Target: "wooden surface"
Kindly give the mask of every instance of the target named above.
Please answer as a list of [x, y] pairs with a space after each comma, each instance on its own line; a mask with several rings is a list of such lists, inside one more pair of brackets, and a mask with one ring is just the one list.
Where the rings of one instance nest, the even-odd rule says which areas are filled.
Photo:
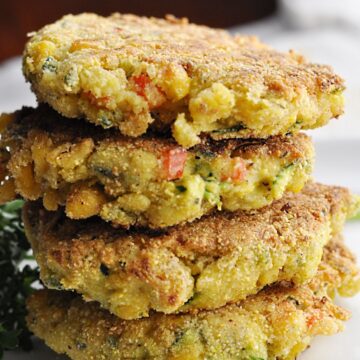
[[276, 5], [276, 0], [224, 0], [220, 1], [202, 0], [184, 0], [180, 1], [170, 0], [133, 0], [129, 1], [119, 0], [64, 0], [60, 1], [42, 0], [21, 1], [17, 0], [0, 0], [0, 61], [12, 56], [21, 54], [28, 32], [36, 30], [46, 24], [54, 21], [66, 13], [94, 12], [105, 15], [116, 11], [133, 13], [141, 15], [160, 16], [170, 13], [180, 17], [188, 17], [191, 21], [217, 27], [227, 27], [255, 20], [268, 15], [275, 11]]

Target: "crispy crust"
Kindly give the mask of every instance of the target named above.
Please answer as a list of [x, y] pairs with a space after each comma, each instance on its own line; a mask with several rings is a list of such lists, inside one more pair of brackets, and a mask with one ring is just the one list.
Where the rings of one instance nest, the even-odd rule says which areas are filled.
[[[14, 182], [16, 193], [28, 200], [43, 198], [45, 209], [54, 210], [59, 206], [64, 206], [68, 216], [75, 219], [85, 218], [96, 215], [118, 226], [128, 227], [132, 225], [160, 228], [194, 220], [216, 208], [227, 210], [250, 209], [262, 207], [281, 197], [285, 191], [300, 191], [310, 176], [313, 165], [314, 153], [311, 139], [304, 134], [277, 136], [266, 139], [234, 139], [219, 141], [204, 138], [200, 144], [187, 151], [169, 137], [158, 137], [152, 134], [136, 138], [130, 138], [111, 131], [100, 129], [86, 122], [72, 122], [44, 105], [36, 109], [26, 108], [1, 118], [0, 125], [3, 129], [0, 142], [2, 163], [8, 167], [4, 171]], [[180, 176], [168, 178], [171, 167], [168, 153], [177, 152], [186, 155]], [[96, 204], [89, 210], [80, 212], [81, 202], [90, 203]], [[233, 173], [240, 175], [239, 180], [231, 177]], [[144, 207], [139, 209], [141, 198], [145, 203]], [[235, 170], [240, 163], [242, 170]], [[171, 163], [177, 163], [175, 157]]]
[[349, 313], [333, 304], [326, 295], [333, 292], [339, 287], [343, 287], [349, 277], [347, 274], [354, 273], [355, 265], [353, 257], [339, 239], [335, 239], [327, 246], [326, 257], [317, 276], [310, 284], [297, 287], [292, 287], [284, 283], [277, 285], [234, 305], [229, 305], [213, 311], [202, 311], [195, 315], [171, 315], [153, 314], [147, 319], [128, 321], [122, 321], [99, 307], [96, 303], [85, 303], [76, 295], [45, 290], [37, 292], [28, 300], [28, 324], [31, 330], [57, 352], [67, 354], [73, 359], [79, 360], [93, 358], [139, 359], [144, 357], [160, 359], [201, 359], [205, 358], [238, 359], [261, 358], [287, 360], [293, 359], [308, 346], [312, 337], [318, 335], [331, 335], [341, 330], [343, 321], [348, 319]]
[[[91, 14], [84, 14], [76, 16], [68, 15], [58, 22], [47, 26], [38, 32], [31, 34], [33, 41], [37, 41], [48, 34], [57, 31], [61, 41], [62, 27], [65, 22], [67, 27], [62, 31], [68, 36], [60, 46], [67, 47], [71, 45], [70, 41], [86, 35], [93, 40], [94, 47], [99, 44], [104, 46], [97, 51], [102, 54], [108, 51], [116, 52], [122, 56], [135, 57], [162, 64], [172, 61], [180, 63], [191, 72], [203, 72], [207, 74], [207, 82], [227, 78], [229, 83], [233, 83], [238, 86], [250, 86], [256, 81], [261, 82], [274, 92], [289, 98], [293, 95], [294, 89], [305, 87], [313, 94], [320, 92], [331, 92], [338, 89], [343, 89], [343, 80], [332, 72], [329, 66], [307, 63], [304, 58], [292, 52], [288, 54], [277, 52], [259, 41], [256, 37], [240, 35], [234, 36], [223, 30], [213, 29], [189, 23], [184, 19], [177, 21], [166, 19], [149, 18], [117, 13], [107, 18]], [[114, 32], [116, 27], [123, 27], [120, 31]]]
[[[327, 66], [310, 63], [294, 52], [284, 53], [277, 52], [251, 36], [233, 36], [224, 31], [191, 24], [184, 20], [176, 21], [116, 14], [106, 18], [91, 14], [83, 14], [75, 16], [69, 15], [31, 35], [24, 52], [24, 72], [40, 101], [48, 103], [67, 117], [80, 117], [84, 115], [91, 121], [106, 127], [117, 126], [125, 135], [140, 136], [150, 126], [155, 129], [168, 128], [181, 112], [188, 118], [186, 123], [195, 133], [210, 132], [217, 139], [224, 137], [266, 137], [300, 129], [321, 126], [331, 118], [339, 116], [343, 110], [341, 93], [344, 88], [343, 80]], [[134, 89], [133, 80], [142, 74], [152, 81], [153, 96]], [[177, 132], [186, 137], [187, 130], [178, 128], [174, 130], [174, 136], [185, 146], [194, 144], [191, 140], [182, 141]], [[243, 126], [242, 131], [216, 131], [229, 128]], [[104, 123], [103, 113], [108, 117]], [[213, 126], [215, 121], [219, 121], [219, 125]]]
[[146, 316], [151, 309], [167, 313], [193, 311], [203, 308], [216, 308], [230, 302], [235, 302], [257, 292], [265, 286], [279, 280], [285, 280], [300, 284], [305, 282], [314, 276], [321, 259], [324, 247], [331, 235], [339, 233], [347, 216], [359, 207], [359, 202], [352, 197], [346, 189], [310, 183], [301, 193], [293, 195], [288, 194], [270, 206], [252, 212], [217, 213], [187, 225], [174, 227], [158, 232], [147, 230], [119, 231], [95, 219], [87, 221], [71, 221], [62, 215], [46, 212], [36, 203], [26, 205], [24, 211], [26, 231], [41, 269], [42, 278], [48, 286], [76, 290], [84, 295], [86, 299], [94, 299], [120, 317], [130, 319]]
[[[101, 145], [102, 143], [113, 144], [117, 146], [126, 146], [129, 150], [138, 149], [145, 149], [156, 154], [161, 154], [164, 150], [178, 146], [175, 140], [165, 134], [162, 136], [158, 134], [150, 133], [138, 138], [130, 138], [112, 130], [100, 129], [82, 121], [74, 123], [59, 114], [46, 105], [42, 104], [37, 108], [25, 107], [11, 114], [13, 119], [6, 128], [2, 130], [2, 144], [13, 144], [17, 141], [25, 141], [28, 135], [31, 130], [37, 130], [46, 132], [53, 141], [56, 146], [66, 142], [73, 144], [85, 139], [92, 139], [97, 146]], [[259, 139], [255, 138], [247, 139], [229, 139], [221, 141], [215, 141], [207, 137], [203, 137], [200, 144], [187, 151], [194, 154], [201, 153], [206, 153], [212, 157], [217, 157], [222, 155], [226, 155], [232, 157], [239, 156], [245, 158], [268, 155], [276, 158], [284, 157], [284, 154], [291, 154], [290, 160], [295, 160], [301, 157], [303, 153], [308, 153], [310, 145], [309, 136], [303, 133], [300, 133], [293, 136], [289, 135], [285, 136], [274, 136], [267, 139]]]

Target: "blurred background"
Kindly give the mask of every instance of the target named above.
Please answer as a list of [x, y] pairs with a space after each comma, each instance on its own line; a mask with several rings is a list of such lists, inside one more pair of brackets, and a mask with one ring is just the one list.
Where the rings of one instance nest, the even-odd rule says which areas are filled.
[[[67, 13], [77, 13], [85, 11], [107, 15], [116, 11], [152, 16], [162, 16], [169, 13], [179, 17], [187, 16], [191, 21], [211, 26], [227, 28], [231, 31], [257, 35], [263, 40], [279, 50], [287, 51], [293, 49], [303, 54], [314, 62], [330, 64], [338, 73], [346, 79], [346, 114], [339, 119], [331, 121], [328, 126], [310, 132], [315, 142], [317, 153], [317, 163], [314, 177], [321, 182], [346, 186], [360, 194], [360, 105], [360, 0], [226, 0], [219, 1], [203, 0], [160, 0], [146, 1], [134, 0], [130, 1], [118, 0], [64, 0], [60, 1], [36, 0], [29, 2], [17, 0], [8, 1], [0, 0], [0, 112], [9, 112], [26, 105], [35, 105], [36, 101], [22, 77], [20, 56], [25, 42], [27, 33], [55, 20]], [[353, 319], [348, 323], [347, 330], [332, 341], [324, 339], [317, 339], [311, 349], [301, 356], [301, 360], [336, 360], [341, 359], [360, 360], [360, 343], [357, 338], [360, 331], [360, 299], [355, 299], [340, 301], [353, 312]], [[360, 258], [360, 221], [349, 223], [346, 229], [345, 234], [350, 247], [355, 250]], [[40, 356], [40, 352], [30, 356], [26, 354], [26, 359], [54, 359], [44, 350], [44, 355]], [[17, 356], [7, 358], [13, 360], [23, 358]]]
[[276, 8], [276, 0], [224, 0], [220, 1], [198, 0], [185, 0], [177, 1], [161, 0], [149, 1], [134, 0], [130, 1], [118, 0], [64, 0], [60, 1], [34, 0], [26, 2], [19, 0], [6, 1], [2, 0], [0, 4], [0, 60], [16, 55], [21, 53], [28, 32], [38, 29], [48, 23], [54, 21], [63, 15], [69, 13], [92, 12], [104, 15], [108, 15], [116, 11], [141, 15], [162, 17], [166, 14], [173, 14], [178, 17], [188, 17], [191, 21], [217, 27], [228, 27], [256, 20], [272, 14]]

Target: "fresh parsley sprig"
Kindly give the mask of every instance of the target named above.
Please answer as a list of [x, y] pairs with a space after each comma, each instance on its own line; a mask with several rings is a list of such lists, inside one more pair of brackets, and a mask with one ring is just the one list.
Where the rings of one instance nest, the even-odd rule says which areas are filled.
[[23, 226], [21, 219], [21, 209], [23, 205], [23, 200], [16, 200], [5, 205], [0, 206], [0, 360], [3, 356], [4, 351], [19, 348], [26, 350], [32, 349], [31, 334], [27, 328], [25, 319], [26, 313], [25, 301], [28, 295], [34, 290], [33, 286], [39, 277], [38, 270], [27, 266], [20, 268], [20, 263], [24, 260], [28, 259], [29, 244], [26, 239]]

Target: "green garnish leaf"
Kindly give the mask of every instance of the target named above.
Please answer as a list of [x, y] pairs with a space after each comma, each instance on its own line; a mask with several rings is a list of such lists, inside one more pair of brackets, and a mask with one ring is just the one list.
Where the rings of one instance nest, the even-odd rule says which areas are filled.
[[20, 335], [19, 331], [7, 331], [1, 324], [0, 327], [0, 342], [1, 346], [5, 349], [15, 349], [18, 345], [18, 336]]
[[23, 226], [21, 219], [21, 209], [23, 205], [23, 200], [16, 200], [0, 207], [0, 303], [0, 360], [5, 350], [11, 350], [17, 348], [28, 350], [32, 349], [31, 334], [27, 328], [25, 319], [26, 313], [25, 303], [27, 296], [33, 292], [34, 288], [34, 284], [39, 278], [39, 274], [37, 269], [32, 269], [29, 265], [20, 268], [20, 263], [29, 258], [28, 252], [30, 248], [29, 244], [26, 239]]

